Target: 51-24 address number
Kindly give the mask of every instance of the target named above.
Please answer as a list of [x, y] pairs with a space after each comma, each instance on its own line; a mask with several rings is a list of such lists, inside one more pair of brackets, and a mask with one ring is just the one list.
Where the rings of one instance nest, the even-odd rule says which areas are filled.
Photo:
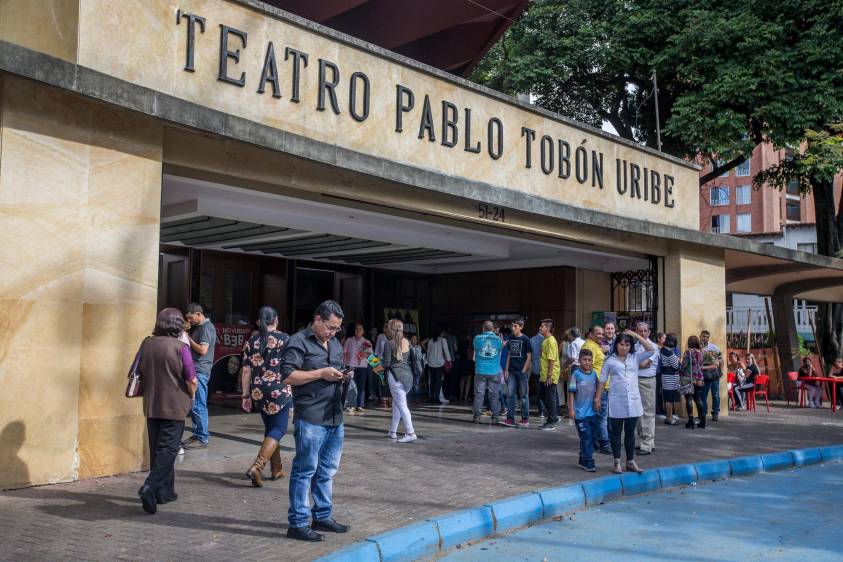
[[478, 216], [480, 219], [489, 220], [496, 222], [506, 222], [505, 208], [485, 203], [478, 203]]

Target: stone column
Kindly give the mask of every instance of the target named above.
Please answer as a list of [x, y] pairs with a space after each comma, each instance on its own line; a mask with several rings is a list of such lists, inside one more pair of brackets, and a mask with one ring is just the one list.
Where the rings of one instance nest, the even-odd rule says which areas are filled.
[[0, 75], [0, 259], [4, 273], [0, 278], [0, 441], [0, 489], [140, 470], [145, 462], [145, 430], [140, 401], [123, 397], [127, 369], [142, 337], [150, 332], [155, 319], [162, 163], [162, 125], [151, 119], [96, 103], [8, 75]]
[[[673, 332], [678, 335], [680, 348], [684, 352], [689, 335], [699, 335], [702, 330], [708, 330], [711, 334], [711, 342], [718, 346], [724, 353], [724, 366], [726, 358], [726, 307], [725, 262], [724, 250], [717, 248], [708, 248], [686, 245], [675, 245], [664, 259], [664, 274], [665, 332]], [[728, 415], [725, 368], [720, 384], [721, 406], [720, 414], [724, 416]]]
[[801, 365], [801, 359], [799, 351], [799, 343], [797, 335], [797, 329], [793, 311], [793, 293], [778, 287], [771, 299], [771, 303], [775, 332], [775, 343], [781, 369], [781, 382], [783, 391], [788, 399], [796, 399], [796, 385], [788, 380], [787, 373], [791, 371], [798, 371]]

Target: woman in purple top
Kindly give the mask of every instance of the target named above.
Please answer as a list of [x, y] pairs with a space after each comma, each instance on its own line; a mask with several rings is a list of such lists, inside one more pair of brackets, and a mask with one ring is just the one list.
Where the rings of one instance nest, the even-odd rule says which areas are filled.
[[153, 334], [141, 344], [138, 370], [143, 378], [143, 409], [147, 424], [150, 458], [150, 472], [138, 492], [144, 511], [155, 514], [158, 506], [178, 499], [174, 487], [174, 463], [178, 454], [186, 417], [191, 410], [192, 400], [197, 388], [196, 374], [189, 347], [178, 339], [184, 328], [183, 314], [177, 308], [165, 308], [158, 314]]

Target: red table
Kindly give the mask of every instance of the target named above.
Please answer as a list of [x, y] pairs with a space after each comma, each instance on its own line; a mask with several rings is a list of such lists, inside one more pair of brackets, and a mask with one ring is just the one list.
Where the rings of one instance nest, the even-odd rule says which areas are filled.
[[836, 412], [836, 397], [837, 399], [836, 390], [837, 384], [843, 384], [843, 378], [827, 377], [800, 377], [797, 381], [811, 381], [822, 382], [831, 384], [831, 391], [830, 395], [831, 403], [831, 411], [832, 413]]

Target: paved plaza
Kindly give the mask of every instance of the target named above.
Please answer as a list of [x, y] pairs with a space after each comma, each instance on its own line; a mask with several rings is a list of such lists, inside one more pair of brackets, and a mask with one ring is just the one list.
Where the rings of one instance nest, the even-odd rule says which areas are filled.
[[440, 559], [448, 562], [495, 561], [543, 561], [590, 562], [596, 560], [608, 562], [643, 562], [680, 559], [685, 561], [808, 560], [819, 562], [840, 561], [840, 530], [843, 523], [843, 462], [752, 475], [690, 487], [674, 488], [607, 504], [455, 550]]
[[[578, 440], [573, 426], [563, 425], [554, 431], [532, 429], [513, 429], [472, 423], [469, 408], [462, 406], [418, 406], [412, 411], [420, 441], [402, 446], [385, 438], [390, 411], [369, 409], [364, 416], [347, 416], [346, 441], [342, 465], [335, 481], [335, 516], [353, 527], [347, 535], [330, 535], [324, 543], [308, 544], [286, 540], [287, 478], [253, 489], [242, 476], [257, 452], [262, 426], [259, 417], [227, 409], [217, 410], [211, 419], [212, 440], [207, 450], [191, 451], [177, 464], [178, 501], [161, 507], [154, 517], [143, 513], [136, 492], [146, 473], [0, 492], [0, 560], [103, 560], [107, 559], [194, 560], [310, 560], [362, 538], [436, 515], [533, 490], [608, 475], [611, 458], [597, 455], [598, 472], [591, 475], [576, 468]], [[805, 447], [843, 443], [843, 412], [832, 416], [828, 410], [788, 409], [777, 403], [769, 414], [760, 407], [757, 414], [741, 412], [699, 431], [657, 423], [656, 454], [638, 459], [643, 468]], [[291, 434], [281, 441], [287, 467], [292, 457]], [[802, 492], [786, 492], [795, 497]]]

